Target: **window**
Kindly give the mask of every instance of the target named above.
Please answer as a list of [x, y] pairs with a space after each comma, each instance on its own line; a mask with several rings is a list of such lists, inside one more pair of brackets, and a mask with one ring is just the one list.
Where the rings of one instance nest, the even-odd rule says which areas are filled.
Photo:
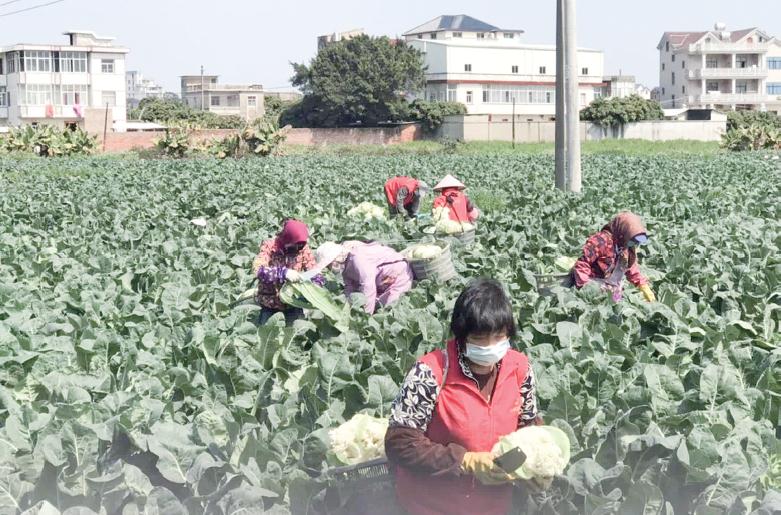
[[514, 34], [512, 33], [504, 33], [504, 39], [512, 39], [514, 38]]
[[51, 72], [51, 52], [47, 51], [25, 51], [19, 53], [23, 55], [23, 61], [24, 65], [22, 71], [31, 72]]
[[462, 38], [463, 36], [462, 32], [453, 32], [452, 36], [455, 38]]
[[672, 84], [674, 85], [676, 81], [676, 77], [675, 72], [672, 72]]
[[210, 105], [213, 106], [220, 106], [220, 97], [218, 96], [210, 96]]
[[49, 84], [26, 84], [21, 86], [20, 85], [21, 101], [25, 105], [47, 105], [53, 103], [52, 90], [52, 86]]
[[6, 89], [6, 86], [0, 86], [0, 107], [8, 107], [10, 103], [10, 100], [9, 95]]
[[464, 67], [464, 71], [467, 72], [471, 72], [472, 70], [472, 65], [470, 64], [465, 64]]
[[3, 75], [4, 73], [3, 59], [1, 57], [0, 59], [0, 75]]
[[115, 67], [115, 63], [113, 59], [102, 59], [101, 62], [101, 72], [104, 73], [110, 74], [114, 73]]
[[666, 52], [669, 52], [669, 41], [667, 41], [665, 45]]
[[718, 60], [715, 58], [708, 57], [707, 59], [706, 57], [706, 68], [712, 69], [713, 68], [718, 68]]
[[447, 101], [452, 102], [456, 102], [457, 100], [457, 90], [455, 86], [448, 86], [447, 91]]
[[101, 106], [107, 106], [112, 107], [116, 106], [116, 92], [110, 91], [103, 91], [101, 98]]
[[17, 67], [16, 62], [17, 64], [17, 54], [14, 52], [10, 52], [6, 54], [7, 69], [7, 73], [10, 74], [15, 73]]
[[61, 85], [61, 91], [62, 105], [75, 105], [86, 104], [88, 103], [87, 99], [88, 87], [87, 85]]
[[539, 74], [543, 75], [546, 74], [546, 66], [540, 66], [539, 69]]
[[423, 39], [423, 34], [417, 34], [417, 39]]
[[583, 67], [581, 71], [581, 75], [585, 76], [589, 75], [589, 69], [587, 67]]
[[477, 33], [477, 39], [485, 39], [485, 33]]
[[684, 69], [685, 69], [686, 65], [686, 63], [684, 59], [682, 62], [681, 60], [681, 68]]
[[430, 35], [430, 39], [435, 40], [437, 39], [437, 34], [435, 33], [431, 33]]
[[767, 61], [767, 65], [768, 69], [770, 69], [781, 70], [781, 57], [770, 57]]
[[61, 51], [59, 54], [59, 58], [58, 67], [60, 72], [65, 73], [87, 73], [87, 56], [86, 52]]
[[250, 107], [257, 107], [257, 96], [248, 96], [247, 99], [247, 106]]
[[706, 84], [706, 91], [707, 93], [714, 92], [719, 92], [719, 82], [717, 81], [707, 81]]
[[674, 95], [672, 95], [672, 108], [675, 108], [676, 106], [676, 96]]
[[511, 104], [514, 98], [517, 103], [526, 104], [551, 104], [555, 103], [555, 88], [543, 86], [529, 86], [497, 85], [488, 84], [484, 85], [482, 95], [483, 103], [502, 104]]
[[747, 89], [747, 85], [744, 81], [744, 83], [736, 83], [735, 88], [737, 88], [735, 92], [739, 94], [743, 94], [747, 93], [748, 87]]
[[665, 89], [663, 86], [662, 91], [663, 96], [665, 93]]
[[674, 53], [671, 57], [672, 62], [675, 62], [676, 58], [675, 54]]
[[466, 94], [466, 103], [468, 104], [472, 104], [473, 102], [473, 92], [471, 91], [467, 91]]
[[518, 65], [512, 65], [511, 67], [511, 71], [513, 74], [517, 74], [519, 69]]
[[665, 69], [665, 63], [662, 63], [661, 66], [661, 70], [664, 71]]
[[781, 95], [781, 83], [768, 83], [767, 86], [767, 94], [770, 95]]
[[682, 87], [682, 93], [685, 94], [686, 94], [686, 87], [684, 84]]

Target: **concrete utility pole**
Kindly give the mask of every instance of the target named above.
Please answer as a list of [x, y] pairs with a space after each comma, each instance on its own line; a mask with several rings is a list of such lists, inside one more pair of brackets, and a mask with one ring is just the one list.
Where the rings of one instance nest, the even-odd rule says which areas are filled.
[[578, 84], [575, 0], [557, 0], [557, 72], [556, 91], [557, 95], [556, 114], [556, 186], [563, 190], [578, 193], [581, 189], [581, 167]]
[[201, 80], [201, 111], [205, 110], [204, 97], [204, 68], [202, 64], [200, 68]]

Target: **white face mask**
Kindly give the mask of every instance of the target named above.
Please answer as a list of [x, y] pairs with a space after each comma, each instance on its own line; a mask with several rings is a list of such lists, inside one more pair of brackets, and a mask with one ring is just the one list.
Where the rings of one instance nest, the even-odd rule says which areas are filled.
[[487, 366], [491, 366], [502, 360], [510, 348], [510, 341], [507, 339], [490, 346], [484, 347], [468, 343], [467, 342], [465, 355], [468, 359], [478, 365]]

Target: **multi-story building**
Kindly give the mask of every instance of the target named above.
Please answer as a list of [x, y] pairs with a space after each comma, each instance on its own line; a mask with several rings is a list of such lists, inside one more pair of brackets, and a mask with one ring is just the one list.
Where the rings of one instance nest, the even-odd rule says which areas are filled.
[[728, 32], [724, 24], [718, 22], [712, 31], [696, 32], [665, 32], [658, 45], [660, 56], [660, 99], [664, 108], [708, 108], [724, 110], [767, 110], [781, 112], [781, 42], [760, 29], [752, 28]]
[[[514, 102], [516, 114], [547, 119], [555, 115], [556, 51], [555, 45], [534, 45], [521, 42], [522, 30], [501, 29], [466, 15], [447, 15], [438, 17], [402, 34], [406, 41], [424, 54], [426, 84], [423, 96], [429, 100], [463, 102], [469, 114], [512, 114]], [[579, 87], [579, 102], [581, 107], [587, 106], [593, 99], [603, 95], [607, 85], [603, 80], [604, 54], [599, 50], [578, 49]]]
[[204, 110], [220, 115], [232, 115], [239, 116], [247, 120], [253, 120], [265, 114], [264, 101], [264, 93], [262, 85], [239, 85], [219, 84], [217, 75], [187, 75], [181, 77], [181, 97], [183, 102], [195, 109]]
[[112, 125], [108, 129], [123, 132], [126, 120], [125, 58], [129, 49], [113, 45], [114, 38], [100, 37], [91, 32], [70, 31], [63, 34], [69, 37], [69, 45], [37, 44], [19, 44], [0, 48], [0, 125], [13, 126], [37, 123], [84, 125], [85, 114], [93, 108], [108, 109]]
[[140, 101], [146, 98], [164, 98], [164, 93], [163, 88], [154, 81], [145, 77], [138, 71], [126, 71], [126, 81], [127, 101], [129, 107], [137, 107]]
[[352, 30], [339, 33], [334, 33], [318, 36], [317, 41], [317, 47], [318, 51], [332, 43], [344, 40], [348, 40], [361, 35], [365, 35], [364, 29], [354, 29]]

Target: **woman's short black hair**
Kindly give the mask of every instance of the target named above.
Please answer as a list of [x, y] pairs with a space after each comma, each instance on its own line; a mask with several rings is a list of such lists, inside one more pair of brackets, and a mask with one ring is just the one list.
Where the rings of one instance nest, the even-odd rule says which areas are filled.
[[462, 345], [469, 334], [487, 334], [506, 333], [512, 340], [516, 335], [516, 326], [513, 314], [512, 306], [501, 283], [493, 279], [479, 278], [470, 282], [457, 299], [453, 311], [451, 321], [451, 330], [457, 342]]

